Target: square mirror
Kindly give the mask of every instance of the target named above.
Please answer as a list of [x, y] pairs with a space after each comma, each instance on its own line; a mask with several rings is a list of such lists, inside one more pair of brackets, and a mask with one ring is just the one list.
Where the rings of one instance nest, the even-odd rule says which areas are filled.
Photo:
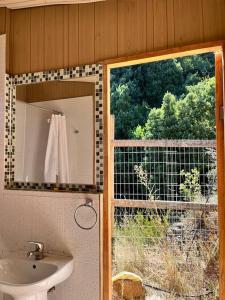
[[6, 135], [5, 184], [6, 188], [38, 189], [45, 190], [61, 190], [91, 192], [99, 192], [103, 190], [103, 128], [102, 81], [101, 66], [92, 65], [92, 66], [32, 74], [19, 75], [9, 78], [6, 106], [10, 105], [10, 114], [6, 112]]

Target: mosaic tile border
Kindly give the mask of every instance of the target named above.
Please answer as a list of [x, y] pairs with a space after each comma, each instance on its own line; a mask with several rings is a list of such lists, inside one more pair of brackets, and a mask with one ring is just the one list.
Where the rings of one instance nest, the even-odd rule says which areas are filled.
[[[80, 192], [96, 193], [103, 192], [103, 132], [103, 69], [102, 65], [96, 64], [87, 65], [63, 69], [54, 70], [10, 76], [11, 75], [6, 75], [6, 90], [5, 113], [5, 133], [4, 137], [5, 147], [5, 189], [17, 189], [30, 190], [57, 191]], [[16, 95], [16, 86], [26, 84], [38, 83], [51, 81], [87, 77], [90, 76], [96, 76], [95, 91], [95, 161], [95, 172], [96, 176], [95, 181], [95, 185], [69, 184], [40, 183], [30, 182], [17, 182], [14, 180], [15, 176], [15, 131]]]

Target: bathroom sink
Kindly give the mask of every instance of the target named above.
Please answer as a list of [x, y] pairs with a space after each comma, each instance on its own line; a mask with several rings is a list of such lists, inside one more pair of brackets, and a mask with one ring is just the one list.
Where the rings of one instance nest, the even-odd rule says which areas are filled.
[[60, 256], [48, 255], [41, 260], [35, 260], [16, 258], [8, 258], [0, 259], [0, 292], [11, 296], [17, 300], [46, 300], [48, 290], [67, 279], [71, 275], [73, 271], [73, 257]]

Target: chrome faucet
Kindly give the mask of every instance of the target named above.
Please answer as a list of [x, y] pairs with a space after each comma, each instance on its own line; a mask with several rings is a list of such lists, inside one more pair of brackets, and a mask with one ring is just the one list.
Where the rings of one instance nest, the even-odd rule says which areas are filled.
[[32, 241], [28, 241], [28, 243], [36, 245], [35, 246], [35, 250], [31, 251], [28, 252], [27, 255], [28, 258], [31, 258], [35, 260], [40, 260], [44, 258], [44, 244], [41, 242]]

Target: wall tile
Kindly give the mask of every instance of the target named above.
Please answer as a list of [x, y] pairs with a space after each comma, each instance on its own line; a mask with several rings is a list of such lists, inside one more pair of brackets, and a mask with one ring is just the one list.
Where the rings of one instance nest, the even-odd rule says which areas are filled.
[[[69, 279], [57, 287], [55, 292], [50, 295], [48, 299], [61, 300], [79, 300], [88, 299], [95, 300], [99, 299], [99, 279], [100, 275], [99, 260], [99, 221], [93, 230], [87, 231], [81, 229], [74, 223], [74, 211], [76, 207], [85, 202], [86, 195], [82, 194], [26, 192], [14, 191], [4, 191], [4, 198], [0, 200], [0, 204], [1, 208], [0, 213], [0, 242], [1, 256], [8, 255], [15, 251], [25, 254], [30, 248], [27, 244], [27, 240], [39, 240], [44, 242], [46, 252], [54, 252], [70, 254], [74, 257], [74, 272]], [[98, 213], [99, 199], [99, 195], [90, 195], [94, 202], [94, 206]]]

